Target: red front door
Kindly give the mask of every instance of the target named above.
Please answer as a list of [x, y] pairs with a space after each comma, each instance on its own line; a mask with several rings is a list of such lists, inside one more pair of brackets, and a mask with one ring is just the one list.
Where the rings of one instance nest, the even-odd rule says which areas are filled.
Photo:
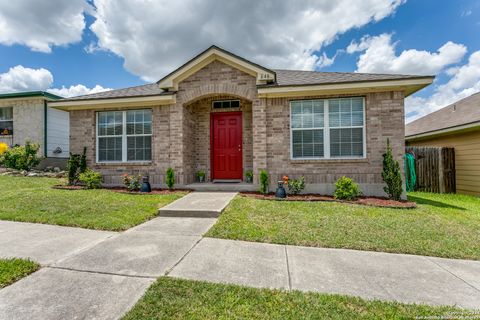
[[242, 160], [242, 112], [218, 112], [211, 114], [211, 147], [212, 153], [211, 157], [212, 161], [212, 178], [217, 180], [222, 179], [227, 180], [231, 179], [233, 180], [242, 179], [243, 175]]

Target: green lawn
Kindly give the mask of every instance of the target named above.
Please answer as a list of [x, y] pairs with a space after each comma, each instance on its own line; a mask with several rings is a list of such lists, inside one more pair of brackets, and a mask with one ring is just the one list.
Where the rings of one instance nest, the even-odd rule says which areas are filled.
[[260, 200], [237, 196], [205, 236], [230, 239], [308, 246], [356, 249], [435, 256], [453, 258], [480, 259], [480, 198], [462, 195], [444, 195], [424, 193], [410, 193], [409, 199], [418, 203], [417, 209], [389, 209], [328, 202], [295, 202]]
[[294, 291], [290, 292], [275, 290], [248, 288], [233, 285], [215, 284], [162, 277], [150, 287], [144, 296], [124, 318], [124, 320], [143, 319], [277, 319], [281, 320], [292, 319], [413, 319], [417, 317], [431, 317], [436, 319], [446, 315], [450, 312], [459, 312], [459, 310], [449, 307], [432, 307], [421, 305], [404, 304], [391, 302], [367, 301], [359, 298], [336, 295], [332, 295]]
[[158, 208], [167, 204], [183, 196], [184, 192], [166, 195], [138, 195], [124, 194], [107, 190], [64, 190], [52, 189], [51, 186], [60, 183], [59, 179], [28, 177], [14, 177], [0, 176], [0, 219], [18, 221], [51, 224], [115, 231], [124, 230], [139, 224], [155, 216]]
[[35, 271], [39, 269], [40, 266], [36, 263], [29, 260], [14, 258], [9, 259], [0, 259], [0, 288], [5, 287], [13, 283]]

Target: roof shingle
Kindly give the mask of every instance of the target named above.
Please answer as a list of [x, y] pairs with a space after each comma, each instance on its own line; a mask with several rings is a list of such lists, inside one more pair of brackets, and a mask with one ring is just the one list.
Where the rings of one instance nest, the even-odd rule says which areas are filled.
[[441, 109], [416, 120], [406, 125], [405, 134], [406, 137], [433, 132], [440, 130], [477, 122], [480, 122], [480, 92], [478, 92]]

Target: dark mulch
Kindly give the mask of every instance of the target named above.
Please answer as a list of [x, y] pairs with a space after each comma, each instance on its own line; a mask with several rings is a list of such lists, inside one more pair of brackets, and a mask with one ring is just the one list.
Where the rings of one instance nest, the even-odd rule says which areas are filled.
[[[136, 195], [143, 195], [147, 194], [162, 195], [171, 194], [179, 192], [190, 192], [193, 190], [185, 189], [175, 189], [171, 190], [167, 189], [154, 189], [149, 193], [145, 193], [137, 191], [130, 191], [125, 188], [117, 187], [103, 187], [100, 189], [104, 189], [115, 192]], [[55, 185], [51, 187], [55, 189], [66, 190], [85, 190], [84, 186], [78, 185], [71, 186], [69, 185]]]
[[267, 200], [295, 201], [318, 201], [337, 202], [355, 204], [379, 207], [398, 208], [404, 208], [408, 209], [416, 207], [416, 203], [408, 201], [397, 201], [379, 197], [361, 197], [355, 200], [351, 201], [347, 201], [335, 199], [333, 196], [314, 194], [289, 195], [284, 199], [280, 199], [276, 198], [274, 193], [264, 194], [257, 192], [240, 192], [241, 196], [249, 197], [258, 199]]

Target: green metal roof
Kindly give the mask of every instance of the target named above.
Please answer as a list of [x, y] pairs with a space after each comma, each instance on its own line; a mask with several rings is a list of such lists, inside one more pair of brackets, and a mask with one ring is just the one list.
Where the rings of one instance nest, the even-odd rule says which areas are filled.
[[44, 97], [48, 99], [56, 100], [63, 99], [62, 97], [43, 91], [30, 91], [28, 92], [20, 92], [8, 93], [0, 94], [0, 99], [18, 98], [29, 97]]

